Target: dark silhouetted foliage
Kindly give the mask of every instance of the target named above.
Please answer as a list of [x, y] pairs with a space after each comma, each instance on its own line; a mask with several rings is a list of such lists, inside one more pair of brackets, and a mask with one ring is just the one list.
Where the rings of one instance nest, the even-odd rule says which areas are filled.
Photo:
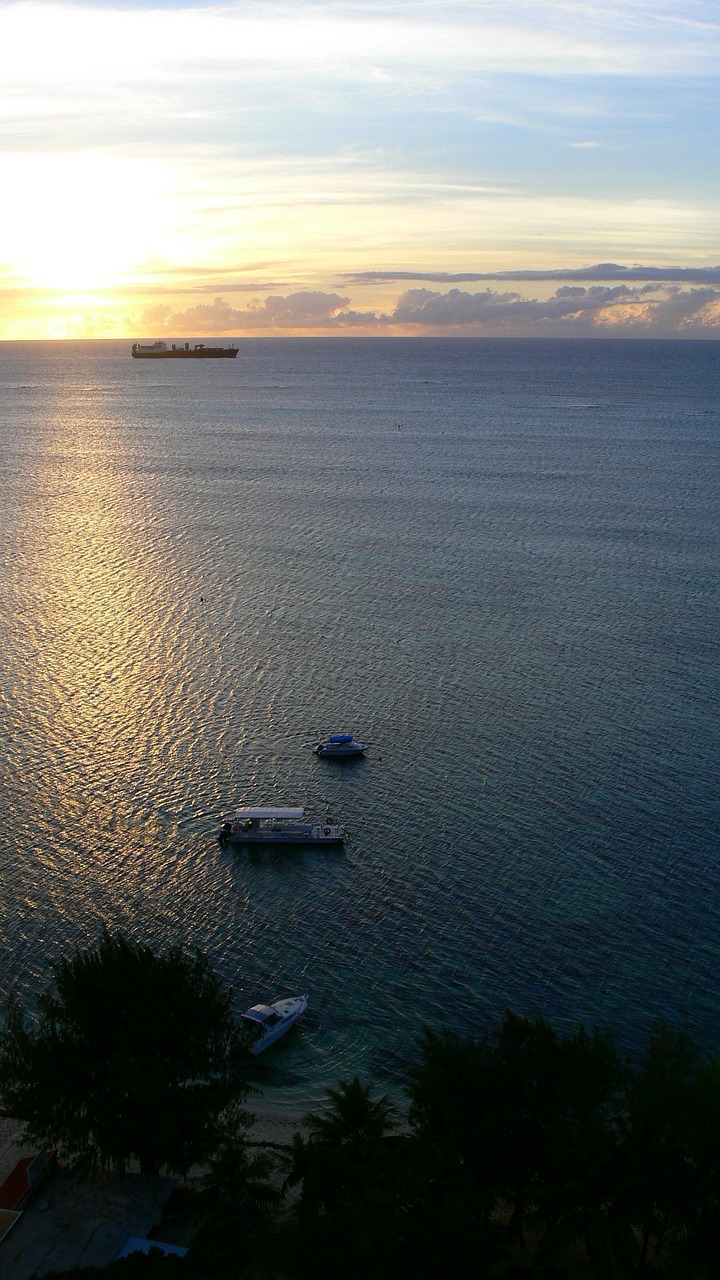
[[[185, 1259], [136, 1258], [103, 1271], [124, 1280], [182, 1276], [189, 1280], [399, 1280], [444, 1280], [449, 1276], [502, 1280], [528, 1275], [555, 1280], [578, 1274], [608, 1280], [660, 1275], [669, 1280], [717, 1280], [720, 1263], [720, 1064], [703, 1059], [689, 1035], [660, 1023], [651, 1030], [644, 1053], [634, 1063], [619, 1057], [610, 1034], [580, 1028], [563, 1039], [545, 1020], [506, 1015], [494, 1034], [475, 1038], [425, 1029], [408, 1075], [409, 1105], [406, 1117], [356, 1077], [326, 1090], [327, 1105], [307, 1116], [284, 1154], [288, 1207], [280, 1214], [277, 1156], [251, 1142], [237, 1100], [244, 1089], [233, 1073], [227, 1000], [200, 960], [189, 962], [175, 952], [165, 962], [106, 934], [98, 950], [56, 967], [57, 994], [43, 998], [38, 1028], [30, 1031], [19, 1009], [11, 1007], [0, 1053], [0, 1074], [7, 1097], [24, 1105], [39, 1137], [72, 1130], [70, 1116], [79, 1107], [81, 1122], [74, 1151], [119, 1163], [128, 1157], [119, 1146], [100, 1145], [112, 1115], [127, 1119], [134, 1136], [141, 1116], [152, 1129], [151, 1107], [162, 1110], [166, 1070], [171, 1086], [148, 1148], [159, 1164], [204, 1150], [207, 1172], [191, 1202], [198, 1229]], [[178, 1009], [195, 1009], [202, 1032], [182, 1067], [171, 1071], [150, 1021], [161, 994]], [[146, 983], [153, 996], [142, 1022], [157, 1069], [156, 1076], [130, 1031], [133, 1003]], [[93, 1049], [111, 1063], [64, 1087], [64, 1073]], [[192, 1143], [185, 1135], [179, 1153], [167, 1136], [173, 1117], [197, 1125]], [[119, 1040], [105, 1012], [92, 1016], [101, 989], [118, 1010]], [[207, 1088], [208, 1110], [186, 1108], [183, 1093]], [[146, 1071], [151, 1076], [148, 1106], [133, 1091]], [[130, 1071], [122, 1077], [120, 1043], [132, 1046]], [[184, 1036], [172, 1022], [172, 1054], [184, 1051]], [[59, 1061], [63, 1081], [52, 1086], [50, 1064]], [[142, 1151], [139, 1136], [123, 1150]], [[127, 967], [144, 981], [126, 982]], [[28, 1097], [38, 1085], [40, 1098], [31, 1105]], [[77, 1269], [78, 1280], [95, 1272]]]
[[0, 1098], [8, 1113], [25, 1124], [26, 1139], [46, 1147], [60, 1147], [64, 1158], [77, 1164], [123, 1168], [131, 1161], [138, 1161], [143, 1172], [185, 1172], [191, 1165], [208, 1159], [237, 1124], [240, 1103], [248, 1091], [231, 1049], [233, 1025], [229, 1010], [230, 994], [210, 971], [204, 956], [174, 949], [160, 954], [105, 931], [97, 946], [54, 964], [54, 988], [39, 997], [37, 1021], [29, 1021], [17, 1003], [10, 1002], [0, 1040]]

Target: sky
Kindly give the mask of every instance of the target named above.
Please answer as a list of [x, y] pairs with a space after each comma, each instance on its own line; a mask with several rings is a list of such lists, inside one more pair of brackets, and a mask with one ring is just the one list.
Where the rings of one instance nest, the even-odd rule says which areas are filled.
[[0, 0], [0, 338], [189, 338], [277, 334], [720, 338], [720, 168], [718, 164], [720, 5], [714, 0], [230, 0]]

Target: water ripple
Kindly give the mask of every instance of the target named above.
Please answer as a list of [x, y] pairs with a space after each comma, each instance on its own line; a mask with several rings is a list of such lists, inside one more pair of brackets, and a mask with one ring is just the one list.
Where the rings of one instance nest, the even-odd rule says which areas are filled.
[[[232, 988], [237, 1009], [259, 997], [309, 990], [309, 1017], [258, 1071], [258, 1081], [282, 1111], [316, 1105], [325, 1084], [360, 1071], [399, 1091], [413, 1041], [423, 1023], [484, 1028], [508, 1006], [571, 1026], [580, 1018], [609, 1023], [631, 1044], [654, 1015], [687, 1013], [706, 1042], [717, 1037], [712, 975], [719, 961], [717, 668], [717, 361], [710, 344], [679, 344], [661, 354], [652, 344], [578, 346], [348, 343], [248, 343], [234, 370], [136, 370], [122, 347], [1, 348], [3, 505], [0, 725], [5, 762], [0, 853], [1, 989], [31, 996], [47, 979], [49, 958], [95, 939], [103, 923], [155, 944], [199, 945]], [[347, 822], [345, 850], [233, 851], [216, 843], [220, 817], [239, 803], [299, 803]], [[354, 730], [373, 744], [365, 760], [340, 769], [311, 753], [322, 734]]]

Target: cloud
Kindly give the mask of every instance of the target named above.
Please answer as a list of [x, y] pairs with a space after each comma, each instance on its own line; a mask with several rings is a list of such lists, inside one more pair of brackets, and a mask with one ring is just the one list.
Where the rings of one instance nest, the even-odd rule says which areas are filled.
[[455, 288], [443, 292], [421, 288], [404, 291], [390, 312], [352, 310], [349, 297], [333, 293], [306, 290], [254, 300], [246, 308], [236, 308], [222, 298], [178, 312], [162, 304], [143, 312], [138, 327], [144, 334], [186, 336], [354, 331], [358, 332], [436, 334], [448, 333], [481, 336], [589, 336], [720, 337], [720, 287], [660, 290], [653, 284], [640, 285], [561, 285], [549, 299], [527, 298], [518, 292], [486, 290], [470, 292]]
[[[229, 283], [264, 263], [247, 296], [285, 293], [288, 280], [350, 293], [351, 285], [403, 279], [446, 286], [472, 281], [577, 280], [577, 274], [380, 271], [339, 278], [341, 268], [448, 264], [538, 267], [556, 261], [712, 261], [718, 239], [717, 171], [709, 162], [716, 130], [706, 66], [717, 57], [718, 33], [710, 0], [584, 0], [509, 0], [504, 6], [485, 0], [185, 0], [8, 0], [0, 6], [0, 109], [7, 240], [27, 279], [63, 288], [135, 284], [138, 296], [161, 274], [187, 296], [194, 264], [206, 265], [205, 300], [249, 287]], [[716, 284], [717, 278], [674, 274], [676, 269], [646, 278]], [[336, 327], [352, 323], [347, 306], [332, 320]], [[598, 273], [584, 281], [640, 278]], [[97, 263], [84, 270], [92, 235]]]
[[412, 271], [365, 271], [344, 273], [342, 278], [349, 283], [366, 284], [407, 280], [423, 280], [436, 283], [465, 283], [487, 281], [549, 282], [563, 280], [590, 280], [602, 282], [617, 280], [639, 282], [654, 281], [664, 283], [670, 282], [720, 284], [720, 265], [701, 268], [641, 266], [628, 267], [612, 263], [602, 263], [579, 268], [564, 268], [540, 270], [534, 269], [490, 272], [463, 272], [459, 273]]
[[456, 288], [444, 293], [421, 289], [409, 290], [401, 296], [394, 310], [385, 320], [390, 325], [411, 326], [436, 331], [443, 329], [488, 334], [563, 336], [598, 336], [612, 330], [632, 331], [650, 336], [720, 336], [720, 289], [707, 288], [686, 290], [674, 289], [664, 296], [658, 296], [654, 286], [647, 284], [640, 288], [626, 286], [562, 286], [548, 299], [524, 299], [520, 294], [493, 292], [467, 293]]
[[373, 312], [360, 313], [346, 309], [350, 299], [337, 294], [318, 291], [300, 291], [286, 295], [271, 294], [262, 301], [254, 301], [245, 308], [235, 308], [219, 296], [210, 304], [199, 304], [181, 312], [174, 312], [166, 306], [156, 306], [145, 311], [140, 318], [140, 324], [144, 331], [166, 334], [184, 332], [196, 335], [221, 335], [256, 330], [265, 332], [323, 330], [377, 325], [377, 318]]
[[[514, 327], [551, 319], [557, 321], [598, 310], [622, 296], [624, 302], [628, 300], [629, 292], [624, 286], [614, 290], [596, 288], [593, 292], [582, 287], [560, 288], [552, 298], [545, 300], [526, 299], [517, 293], [498, 293], [488, 289], [478, 293], [470, 293], [454, 288], [445, 294], [425, 289], [411, 289], [402, 295], [389, 319], [391, 323], [406, 325], [464, 327], [471, 326]], [[589, 297], [594, 291], [597, 297]]]
[[720, 337], [720, 290], [709, 288], [673, 291], [666, 297], [646, 304], [647, 312], [645, 316], [638, 316], [638, 322], [651, 332], [660, 330], [686, 336], [709, 336]]
[[86, 74], [89, 54], [98, 82], [116, 73], [133, 79], [178, 68], [202, 76], [230, 73], [240, 67], [246, 73], [284, 75], [295, 67], [322, 69], [324, 76], [376, 78], [378, 74], [424, 77], [431, 68], [433, 79], [444, 80], [456, 68], [478, 73], [509, 67], [516, 72], [549, 72], [561, 76], [656, 76], [658, 64], [670, 73], [712, 70], [716, 28], [709, 5], [694, 6], [700, 19], [706, 7], [708, 21], [687, 19], [677, 1], [648, 6], [643, 0], [626, 0], [623, 4], [573, 0], [512, 0], [501, 7], [491, 0], [425, 0], [421, 4], [387, 0], [364, 6], [355, 2], [290, 0], [270, 5], [264, 0], [243, 0], [243, 4], [174, 4], [68, 3], [27, 1], [2, 6], [8, 71], [68, 82]]

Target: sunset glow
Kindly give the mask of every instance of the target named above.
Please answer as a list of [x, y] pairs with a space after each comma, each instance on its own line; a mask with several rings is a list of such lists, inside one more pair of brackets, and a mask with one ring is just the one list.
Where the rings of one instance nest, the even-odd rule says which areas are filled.
[[156, 252], [162, 243], [162, 215], [159, 203], [150, 193], [152, 180], [145, 164], [95, 155], [37, 155], [5, 156], [3, 188], [14, 195], [0, 211], [0, 241], [5, 247], [7, 264], [31, 284], [64, 291], [103, 289], [117, 282], [122, 273]]
[[93, 0], [68, 4], [12, 0], [0, 9], [0, 297], [0, 338], [85, 335], [101, 337], [304, 332], [638, 333], [713, 337], [718, 335], [720, 225], [712, 95], [720, 32], [716, 8], [705, 0], [611, 3], [513, 0], [499, 9], [485, 0], [382, 0], [370, 8], [352, 2], [207, 4], [202, 0]]

